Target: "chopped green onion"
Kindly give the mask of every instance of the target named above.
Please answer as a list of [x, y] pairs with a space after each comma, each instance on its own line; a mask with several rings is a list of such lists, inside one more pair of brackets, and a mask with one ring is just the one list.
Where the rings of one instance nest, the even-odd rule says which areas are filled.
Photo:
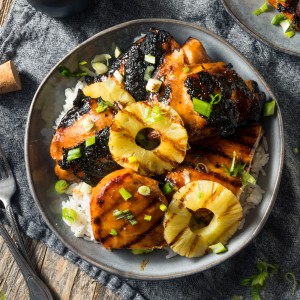
[[96, 140], [95, 134], [94, 136], [88, 137], [85, 141], [85, 146], [88, 147], [95, 144]]
[[126, 201], [133, 196], [132, 195], [132, 194], [126, 190], [126, 189], [122, 187], [123, 188], [119, 189], [119, 192], [121, 196], [122, 196], [125, 201]]
[[133, 163], [137, 161], [136, 157], [132, 156], [128, 158], [128, 162], [131, 163]]
[[166, 182], [162, 189], [162, 191], [164, 195], [168, 195], [169, 194], [173, 191], [174, 187], [172, 183], [168, 181], [169, 182]]
[[131, 250], [132, 254], [137, 255], [139, 255], [153, 252], [153, 249], [133, 249]]
[[293, 149], [293, 153], [296, 154], [300, 153], [299, 152], [299, 148], [298, 147], [294, 147]]
[[185, 67], [181, 70], [185, 73], [186, 73], [190, 72], [190, 68], [189, 67]]
[[149, 196], [151, 192], [150, 187], [143, 185], [144, 186], [140, 186], [138, 189], [138, 193], [144, 196]]
[[286, 18], [283, 14], [279, 13], [280, 14], [275, 15], [272, 20], [271, 23], [273, 25], [279, 25], [280, 22], [286, 19]]
[[[88, 67], [87, 68], [87, 64], [84, 60], [83, 62], [79, 63], [79, 69], [83, 72], [85, 73], [84, 76], [87, 75], [91, 76], [93, 77], [97, 75], [94, 72], [90, 71]], [[77, 78], [78, 76], [81, 73], [78, 73]]]
[[289, 19], [285, 19], [287, 20], [284, 20], [279, 23], [282, 28], [284, 33], [287, 33], [285, 32], [289, 31], [291, 25], [291, 21]]
[[152, 218], [152, 216], [150, 215], [145, 215], [144, 217], [144, 221], [145, 220], [150, 222]]
[[233, 151], [233, 155], [231, 167], [229, 171], [231, 174], [234, 170], [235, 166], [236, 155], [236, 151]]
[[66, 67], [62, 65], [61, 64], [58, 68], [58, 72], [59, 72], [61, 76], [66, 77], [70, 77], [72, 76], [72, 72]]
[[227, 249], [220, 241], [219, 243], [212, 245], [209, 246], [209, 247], [213, 252], [213, 253], [217, 254], [226, 252], [227, 250]]
[[82, 77], [88, 75], [86, 71], [76, 71], [72, 73], [72, 76], [75, 77]]
[[94, 110], [98, 113], [100, 113], [105, 111], [108, 107], [109, 106], [107, 102], [109, 101], [101, 101], [98, 105], [98, 107]]
[[97, 75], [101, 75], [106, 73], [108, 70], [108, 66], [105, 64], [101, 62], [92, 62], [91, 64]]
[[297, 283], [295, 275], [293, 272], [287, 272], [286, 274], [285, 272], [284, 278], [288, 281], [293, 283], [292, 293], [294, 296], [297, 287]]
[[194, 110], [198, 113], [208, 118], [209, 118], [210, 114], [211, 114], [212, 106], [210, 103], [206, 102], [196, 98], [193, 98], [193, 102]]
[[117, 236], [118, 235], [118, 231], [116, 229], [112, 228], [110, 231], [110, 235]]
[[79, 158], [82, 156], [81, 153], [81, 149], [79, 148], [74, 148], [70, 150], [69, 149], [67, 156], [67, 161], [71, 161]]
[[71, 223], [74, 223], [76, 221], [77, 215], [76, 211], [70, 208], [69, 208], [66, 207], [62, 209], [62, 217], [66, 220]]
[[150, 92], [157, 93], [159, 90], [162, 84], [162, 81], [161, 81], [157, 79], [150, 78], [147, 83], [146, 88], [146, 90]]
[[118, 217], [124, 214], [124, 211], [123, 211], [116, 209], [113, 211], [113, 215], [114, 217]]
[[122, 83], [124, 79], [123, 75], [117, 70], [113, 73], [113, 75], [117, 80], [119, 83]]
[[122, 53], [121, 49], [117, 46], [116, 45], [114, 52], [115, 59], [116, 58], [118, 58]]
[[155, 66], [149, 65], [151, 66], [147, 66], [147, 67], [144, 74], [144, 80], [147, 81], [150, 79], [155, 68], [153, 67]]
[[257, 16], [269, 10], [267, 9], [269, 8], [267, 2], [265, 2], [261, 7], [253, 11], [253, 14]]
[[160, 208], [161, 211], [165, 212], [167, 210], [167, 206], [164, 204], [160, 204], [159, 208]]
[[211, 103], [211, 105], [215, 105], [217, 104], [221, 101], [222, 97], [222, 95], [218, 93], [218, 94], [213, 95], [209, 95], [211, 99], [210, 105]]
[[87, 118], [85, 118], [82, 123], [81, 125], [85, 131], [88, 131], [94, 127], [94, 122], [91, 120]]
[[152, 108], [151, 113], [148, 109], [146, 112], [147, 114], [146, 121], [149, 123], [153, 123], [158, 122], [162, 120], [163, 120], [163, 114], [160, 106], [156, 105]]
[[286, 37], [291, 38], [295, 35], [295, 31], [288, 31], [284, 33]]
[[91, 62], [92, 64], [98, 62], [106, 63], [107, 67], [109, 64], [109, 59], [111, 59], [111, 55], [107, 54], [100, 54], [98, 55], [97, 55], [93, 58]]
[[155, 56], [147, 54], [146, 54], [144, 58], [145, 61], [152, 64], [155, 64], [156, 59]]
[[265, 102], [263, 110], [263, 115], [265, 116], [269, 116], [274, 115], [276, 103], [276, 101], [274, 100], [266, 102]]
[[58, 194], [62, 194], [66, 192], [66, 191], [69, 187], [69, 185], [66, 180], [58, 180], [55, 185], [55, 189]]
[[256, 185], [256, 181], [254, 177], [249, 173], [245, 171], [243, 172], [242, 173], [242, 183], [244, 186], [248, 184], [249, 183], [255, 185]]
[[[135, 225], [139, 223], [134, 219], [129, 219], [130, 224], [134, 226]], [[128, 219], [128, 218], [127, 217], [127, 219]]]

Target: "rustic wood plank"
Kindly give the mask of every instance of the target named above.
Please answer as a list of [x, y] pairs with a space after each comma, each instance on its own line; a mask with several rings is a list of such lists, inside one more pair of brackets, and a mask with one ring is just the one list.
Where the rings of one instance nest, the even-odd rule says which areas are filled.
[[7, 15], [14, 0], [0, 0], [0, 27], [3, 24]]

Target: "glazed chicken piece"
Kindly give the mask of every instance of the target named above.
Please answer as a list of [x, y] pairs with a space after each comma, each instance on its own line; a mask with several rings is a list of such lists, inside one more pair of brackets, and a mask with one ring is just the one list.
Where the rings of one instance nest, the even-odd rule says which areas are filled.
[[[103, 177], [113, 170], [119, 169], [121, 167], [112, 160], [107, 144], [109, 137], [109, 131], [108, 126], [111, 125], [113, 117], [113, 110], [109, 108], [99, 114], [96, 110], [98, 106], [98, 100], [85, 97], [80, 90], [77, 97], [74, 102], [74, 107], [70, 109], [61, 121], [53, 137], [50, 147], [50, 151], [51, 157], [56, 161], [55, 172], [58, 178], [70, 181], [77, 181], [81, 179], [90, 184], [94, 185]], [[72, 160], [68, 160], [68, 152], [75, 148], [80, 149], [80, 157]], [[95, 135], [95, 143], [87, 147], [85, 141]]]
[[[166, 55], [154, 78], [165, 78], [159, 93], [150, 93], [149, 98], [153, 100], [163, 101], [168, 104], [178, 112], [182, 118], [189, 133], [189, 140], [192, 141], [219, 133], [223, 136], [233, 135], [237, 127], [252, 122], [256, 123], [259, 120], [262, 106], [265, 100], [265, 94], [259, 91], [255, 82], [245, 82], [233, 69], [231, 65], [220, 62], [210, 63], [207, 55], [203, 46], [199, 47], [191, 37], [181, 49], [175, 49], [172, 53]], [[214, 95], [220, 94], [221, 98], [219, 102], [212, 106], [212, 114], [208, 117], [202, 115], [195, 111], [193, 103], [193, 97], [209, 103]], [[194, 59], [186, 59], [187, 53]], [[196, 55], [190, 55], [194, 51]], [[195, 59], [199, 57], [198, 61]]]
[[288, 0], [284, 1], [276, 0], [268, 0], [268, 4], [269, 3], [280, 12], [288, 19], [291, 20], [294, 25], [295, 29], [299, 30], [300, 26], [300, 1], [298, 0]]
[[245, 164], [244, 170], [249, 171], [253, 157], [260, 140], [262, 133], [262, 129], [261, 125], [251, 125], [253, 126], [242, 127], [237, 130], [234, 136], [226, 138], [220, 136], [216, 136], [202, 140], [192, 145], [191, 149], [189, 150], [183, 163], [171, 171], [167, 173], [165, 180], [171, 182], [175, 188], [173, 192], [167, 196], [169, 200], [170, 200], [175, 191], [185, 185], [188, 181], [205, 180], [209, 180], [217, 182], [221, 184], [233, 192], [238, 198], [241, 192], [243, 184], [240, 175], [234, 176], [229, 175], [223, 166], [223, 163], [229, 170], [232, 163], [233, 156], [233, 152], [236, 151], [236, 165], [240, 164], [241, 165]]
[[[92, 193], [90, 210], [94, 236], [97, 241], [101, 242], [104, 247], [108, 249], [120, 249], [124, 248], [131, 249], [145, 249], [160, 248], [166, 245], [163, 234], [163, 222], [164, 212], [159, 208], [162, 204], [167, 206], [168, 202], [163, 194], [160, 190], [156, 180], [143, 176], [129, 169], [123, 169], [111, 173], [101, 180], [99, 184], [94, 189]], [[149, 188], [149, 194], [146, 193], [142, 194], [138, 188], [145, 186]], [[129, 196], [125, 199], [121, 194], [121, 189], [125, 189]]]
[[[144, 101], [146, 98], [146, 92], [145, 87], [147, 82], [144, 78], [147, 67], [152, 66], [156, 69], [160, 64], [164, 56], [169, 53], [173, 52], [173, 50], [180, 47], [178, 43], [173, 38], [169, 33], [163, 30], [151, 29], [145, 35], [139, 39], [122, 54], [112, 65], [109, 72], [109, 77], [117, 81], [118, 81], [113, 74], [116, 70], [124, 77], [124, 81], [122, 84], [126, 90], [131, 94], [136, 101]], [[155, 60], [154, 64], [145, 60], [145, 55], [155, 56]]]

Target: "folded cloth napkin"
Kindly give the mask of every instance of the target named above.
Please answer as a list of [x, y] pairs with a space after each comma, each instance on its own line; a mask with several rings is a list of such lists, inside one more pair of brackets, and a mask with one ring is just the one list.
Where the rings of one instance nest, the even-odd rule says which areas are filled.
[[[293, 148], [300, 146], [300, 58], [278, 52], [250, 36], [227, 14], [219, 0], [164, 0], [132, 1], [114, 0], [94, 1], [88, 10], [76, 16], [60, 19], [53, 19], [35, 10], [24, 0], [16, 0], [5, 24], [0, 30], [0, 63], [12, 59], [18, 67], [23, 85], [23, 91], [0, 95], [0, 142], [9, 159], [18, 182], [18, 190], [14, 197], [18, 200], [13, 203], [19, 224], [28, 236], [42, 241], [57, 252], [78, 265], [92, 277], [106, 285], [126, 299], [230, 299], [235, 295], [242, 295], [246, 299], [251, 299], [250, 289], [240, 285], [241, 279], [256, 273], [255, 263], [260, 260], [280, 264], [280, 273], [269, 281], [261, 294], [264, 299], [300, 299], [300, 289], [292, 296], [290, 287], [283, 279], [284, 272], [292, 271], [300, 280], [300, 258], [299, 253], [300, 239], [300, 170], [299, 166], [300, 154], [293, 153]], [[259, 71], [265, 79], [277, 98], [282, 111], [285, 131], [285, 156], [283, 174], [279, 194], [273, 210], [264, 228], [251, 244], [235, 256], [220, 265], [202, 273], [180, 279], [167, 281], [143, 281], [125, 280], [109, 274], [92, 266], [67, 249], [57, 237], [48, 228], [35, 205], [26, 180], [23, 152], [24, 131], [29, 105], [38, 86], [51, 67], [74, 47], [96, 33], [113, 25], [134, 19], [151, 17], [179, 19], [201, 25], [223, 37], [239, 50]], [[3, 210], [0, 217], [5, 218]]]

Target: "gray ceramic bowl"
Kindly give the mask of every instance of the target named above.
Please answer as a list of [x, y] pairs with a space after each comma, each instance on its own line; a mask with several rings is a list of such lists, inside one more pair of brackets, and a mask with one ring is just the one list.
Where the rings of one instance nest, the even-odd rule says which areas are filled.
[[[64, 92], [65, 88], [74, 86], [76, 80], [66, 79], [60, 76], [56, 70], [58, 65], [62, 64], [72, 69], [76, 69], [77, 63], [83, 60], [90, 60], [95, 54], [111, 52], [111, 48], [113, 41], [123, 49], [131, 44], [134, 38], [152, 27], [168, 30], [181, 44], [190, 36], [200, 39], [206, 48], [211, 58], [215, 61], [231, 62], [239, 74], [245, 79], [253, 79], [257, 81], [261, 90], [273, 99], [274, 97], [265, 82], [255, 69], [247, 62], [245, 58], [224, 40], [199, 26], [171, 20], [148, 19], [133, 21], [110, 28], [97, 34], [77, 47], [56, 65], [48, 74], [36, 93], [31, 106], [28, 119], [25, 141], [25, 153], [28, 178], [33, 196], [44, 218], [50, 227], [63, 242], [68, 247], [88, 262], [109, 272], [129, 278], [144, 279], [167, 279], [180, 277], [203, 271], [224, 261], [235, 254], [247, 245], [258, 233], [262, 228], [274, 204], [280, 181], [283, 157], [283, 135], [281, 115], [278, 107], [276, 116], [266, 119], [265, 133], [269, 143], [270, 161], [266, 169], [268, 176], [260, 179], [259, 184], [266, 190], [262, 203], [247, 216], [244, 228], [235, 235], [230, 241], [227, 252], [221, 255], [210, 254], [202, 258], [190, 259], [177, 256], [171, 259], [165, 259], [167, 252], [163, 250], [157, 250], [148, 255], [136, 256], [125, 250], [111, 252], [103, 249], [99, 245], [75, 238], [61, 218], [61, 202], [64, 197], [56, 194], [54, 190], [54, 185], [57, 180], [53, 171], [54, 164], [49, 154], [49, 147], [54, 130], [53, 126], [64, 101]], [[141, 268], [141, 264], [144, 258], [150, 259], [143, 271]]]

